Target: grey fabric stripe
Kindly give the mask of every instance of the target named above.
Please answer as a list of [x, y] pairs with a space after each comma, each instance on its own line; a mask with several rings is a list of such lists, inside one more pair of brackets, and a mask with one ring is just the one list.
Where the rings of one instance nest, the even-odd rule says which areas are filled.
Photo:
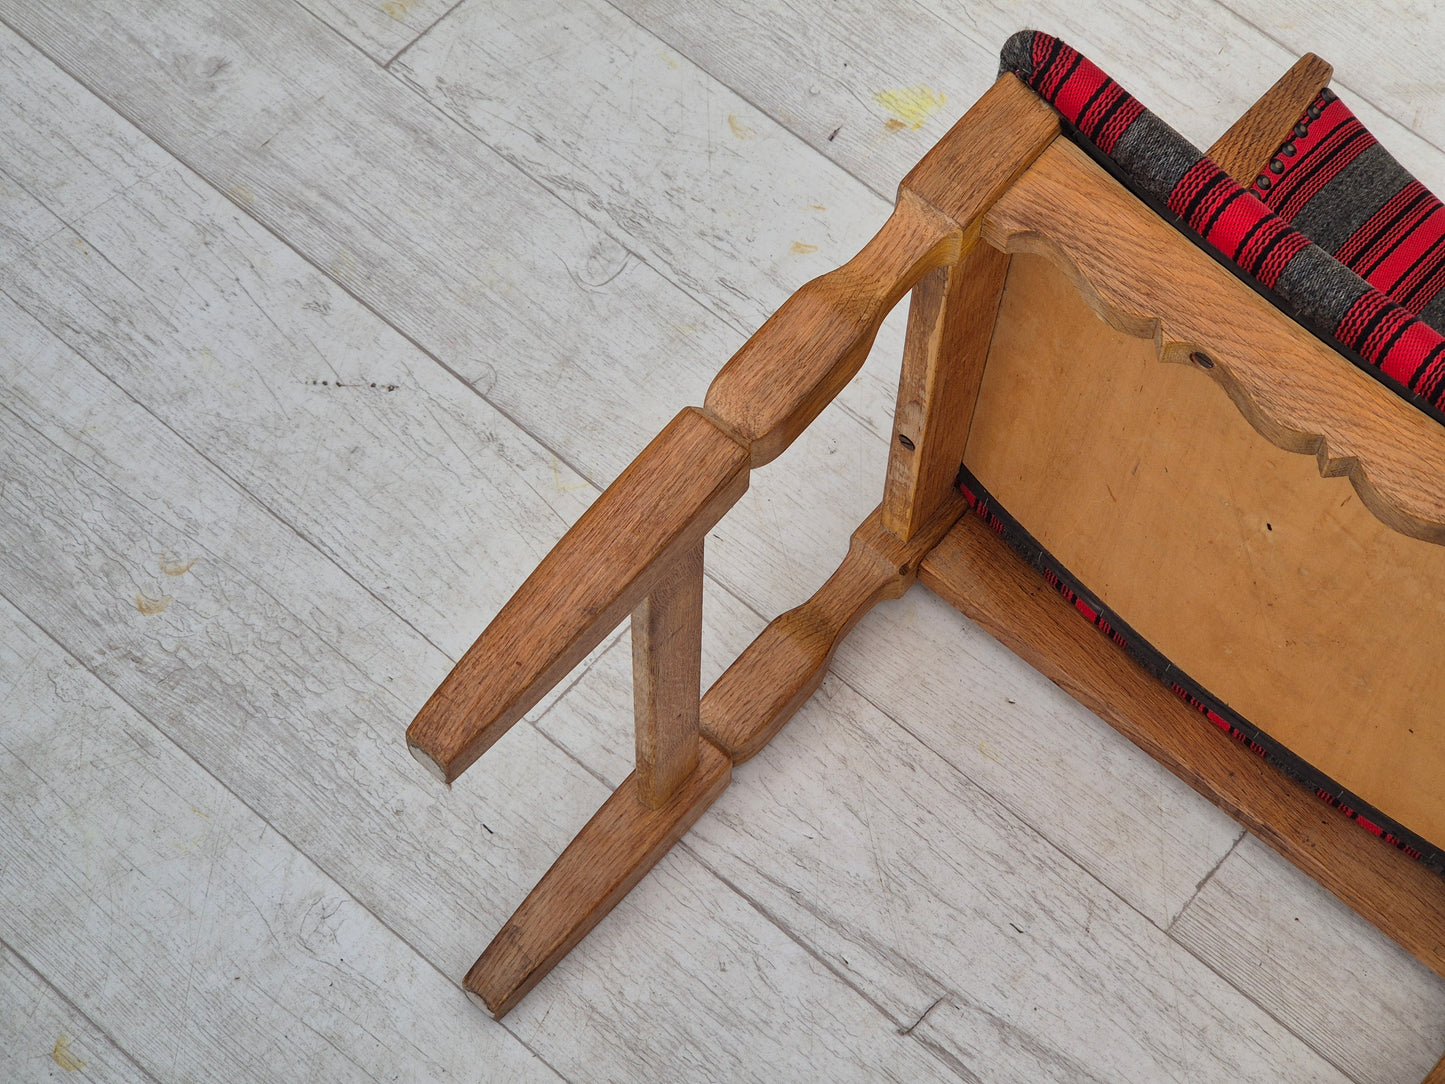
[[1371, 288], [1368, 283], [1313, 243], [1299, 252], [1285, 267], [1276, 284], [1276, 292], [1290, 303], [1300, 317], [1327, 335], [1332, 335], [1347, 311]]
[[1001, 51], [999, 75], [1009, 72], [1022, 72], [1026, 79], [1033, 75], [1032, 55], [1032, 46], [1035, 30], [1025, 29], [1011, 35]]
[[1445, 328], [1445, 290], [1441, 290], [1424, 308], [1419, 315], [1423, 322], [1438, 330]]
[[1181, 135], [1146, 109], [1123, 135], [1114, 147], [1113, 159], [1152, 196], [1166, 204], [1171, 192], [1185, 173], [1203, 158], [1203, 154]]
[[1294, 225], [1327, 252], [1334, 252], [1375, 213], [1413, 179], [1381, 145], [1377, 144], [1363, 152], [1318, 192], [1295, 217]]

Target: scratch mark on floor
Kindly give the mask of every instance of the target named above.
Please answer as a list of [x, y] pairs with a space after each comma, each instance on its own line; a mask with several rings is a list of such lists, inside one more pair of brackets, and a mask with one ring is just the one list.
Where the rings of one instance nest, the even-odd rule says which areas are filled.
[[903, 1035], [910, 1035], [937, 1006], [945, 1000], [945, 996], [940, 996], [932, 1003], [914, 1023], [906, 1028], [898, 1028], [898, 1034]]

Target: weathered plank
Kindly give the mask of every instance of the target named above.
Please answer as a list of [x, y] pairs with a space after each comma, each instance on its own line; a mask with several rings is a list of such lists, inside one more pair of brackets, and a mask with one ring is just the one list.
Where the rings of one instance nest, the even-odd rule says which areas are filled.
[[[132, 6], [71, 5], [62, 1], [40, 9], [0, 6], [3, 17], [254, 216], [465, 379], [554, 453], [597, 484], [609, 482], [681, 406], [702, 400], [705, 384], [742, 339], [637, 257], [533, 184], [421, 98], [293, 5], [273, 0], [247, 12], [221, 7], [204, 15], [184, 4], [155, 6], [139, 21]], [[709, 543], [712, 572], [762, 612], [785, 608], [806, 594], [818, 569], [841, 555], [848, 532], [874, 506], [885, 442], [841, 409], [826, 412], [788, 459], [813, 480], [801, 489], [788, 474], [766, 471]], [[315, 196], [333, 189], [349, 193], [345, 200]]]
[[[1142, 102], [1202, 148], [1213, 142], [1303, 51], [1312, 50], [1331, 62], [1346, 93], [1356, 88], [1391, 115], [1429, 135], [1428, 116], [1439, 114], [1443, 95], [1413, 74], [1427, 69], [1445, 23], [1424, 8], [1381, 19], [1364, 7], [1345, 16], [1324, 18], [1294, 0], [1228, 0], [1218, 3], [1041, 0], [1019, 3], [910, 5], [881, 16], [871, 4], [837, 5], [817, 0], [739, 4], [729, 0], [611, 0], [681, 55], [686, 56], [882, 194], [891, 194], [896, 178], [982, 93], [997, 74], [999, 50], [1010, 33], [1031, 26], [1062, 37], [1123, 83]], [[1351, 94], [1360, 116], [1408, 167], [1445, 177], [1445, 154]]]
[[66, 999], [8, 947], [0, 943], [0, 1025], [0, 1076], [16, 1084], [54, 1080], [57, 1068], [71, 1072], [85, 1070], [87, 1079], [125, 1084], [139, 1084], [155, 1080], [122, 1052], [82, 1011]]
[[[803, 144], [776, 122], [602, 0], [540, 5], [522, 0], [461, 4], [391, 68], [496, 152], [666, 276], [742, 335], [751, 334], [799, 285], [848, 261], [883, 221], [893, 205]], [[875, 363], [860, 379], [873, 386], [844, 400], [887, 440], [901, 344], [896, 321], [874, 350]], [[529, 73], [555, 69], [569, 73], [566, 79], [536, 78]]]
[[[10, 605], [0, 601], [0, 700], [18, 708], [0, 717], [0, 804], [10, 811], [0, 842], [0, 934], [157, 1078], [249, 1080], [464, 1077], [479, 1063], [504, 1080], [557, 1080], [556, 1074], [504, 1030], [478, 1028], [455, 986], [202, 768]], [[89, 1034], [68, 1056], [126, 1073], [133, 1068]], [[72, 1072], [82, 1066], [64, 1063], [61, 1045], [51, 1061]]]
[[1170, 928], [1170, 935], [1258, 1004], [1267, 1005], [1273, 1015], [1360, 1084], [1418, 1084], [1445, 1048], [1445, 982], [1387, 939], [1381, 938], [1365, 921], [1250, 835], [1228, 856]]
[[297, 0], [301, 5], [383, 66], [389, 63], [447, 13], [454, 0]]
[[[308, 855], [447, 976], [464, 973], [486, 932], [494, 930], [605, 796], [606, 788], [528, 726], [497, 745], [472, 786], [448, 791], [421, 774], [402, 748], [400, 721], [444, 671], [448, 661], [296, 534], [224, 480], [81, 361], [0, 299], [5, 355], [17, 360], [0, 434], [7, 516], [0, 518], [0, 576], [12, 601], [286, 837], [304, 842]], [[635, 986], [617, 980], [613, 996], [587, 1003], [566, 983], [535, 999], [571, 1018], [585, 1011], [594, 1026], [565, 1028], [546, 1049], [547, 1062], [572, 1079], [663, 1076], [680, 1048], [704, 1062], [737, 1062], [742, 1076], [765, 1076], [772, 1062], [809, 1045], [817, 1014], [848, 1020], [846, 1033], [831, 1036], [821, 1071], [828, 1075], [926, 1077], [937, 1071], [929, 1053], [895, 1036], [891, 1023], [706, 870], [691, 863], [682, 872], [684, 888], [646, 910], [625, 902], [607, 924], [627, 931], [620, 958], [580, 965], [624, 970]], [[761, 1002], [783, 1003], [763, 1029], [753, 1026]], [[197, 560], [181, 576], [166, 575], [177, 556]], [[511, 1029], [535, 1047], [535, 1035], [513, 1022]], [[487, 1031], [495, 1026], [473, 1016], [470, 1026]], [[614, 1042], [627, 1035], [626, 1057]]]
[[[939, 999], [969, 1007], [974, 1016], [928, 1013], [929, 1043], [951, 1051], [961, 1074], [985, 1079], [1158, 1080], [1189, 1065], [1192, 1080], [1342, 1079], [1295, 1037], [1167, 939], [1162, 930], [1106, 889], [923, 743], [901, 729], [841, 681], [830, 679], [761, 755], [736, 769], [732, 786], [682, 844], [854, 983], [907, 1030]], [[626, 755], [628, 674], [626, 645], [616, 645], [539, 723], [559, 744], [589, 753], [610, 747], [608, 781], [631, 768]]]
[[[195, 179], [175, 169], [76, 222], [85, 237], [58, 237], [31, 256], [35, 269], [10, 276], [10, 290], [48, 326], [158, 413], [178, 432], [320, 546], [452, 656], [459, 655], [562, 526], [580, 510], [581, 494], [554, 493], [579, 483], [544, 460], [523, 458], [494, 411], [468, 402], [394, 336], [357, 328], [356, 308]], [[763, 612], [779, 612], [821, 583], [841, 555], [848, 534], [876, 500], [885, 449], [859, 447], [866, 437], [827, 430], [825, 413], [821, 432], [803, 440], [826, 443], [823, 474], [801, 467], [810, 484], [797, 486], [797, 466], [754, 474], [753, 489], [709, 542], [709, 568]], [[1173, 915], [1232, 839], [1203, 804], [1168, 819], [1128, 798], [1108, 804], [1151, 853], [1171, 858], [1139, 869], [1119, 848], [1113, 820], [1096, 834], [1074, 829], [1081, 808], [1070, 786], [1018, 789], [1020, 815], [1060, 827], [1047, 832], [1151, 915]], [[1055, 730], [1020, 726], [1018, 735], [1038, 758], [1061, 769], [1073, 767], [1051, 750], [1077, 747], [1066, 725]], [[507, 515], [507, 509], [535, 507], [527, 488], [547, 494], [557, 520]], [[397, 561], [396, 522], [419, 525], [403, 537], [406, 559]], [[398, 389], [383, 395], [368, 386], [378, 375]], [[520, 484], [505, 466], [529, 464]], [[591, 310], [579, 310], [570, 321], [591, 320]], [[514, 581], [496, 574], [503, 567], [516, 569]], [[840, 528], [850, 505], [860, 509]], [[154, 310], [175, 311], [162, 323]]]

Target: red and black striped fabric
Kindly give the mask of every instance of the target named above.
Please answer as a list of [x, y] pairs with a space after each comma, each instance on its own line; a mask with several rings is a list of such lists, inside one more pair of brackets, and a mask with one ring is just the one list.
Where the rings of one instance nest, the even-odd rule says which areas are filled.
[[1263, 203], [1380, 291], [1439, 331], [1445, 327], [1445, 206], [1393, 158], [1334, 93], [1326, 88], [1304, 113], [1251, 187]]
[[[1054, 107], [1087, 144], [1108, 158], [1138, 192], [1159, 202], [1242, 273], [1281, 298], [1296, 316], [1385, 379], [1387, 384], [1439, 417], [1445, 410], [1445, 337], [1416, 314], [1432, 315], [1434, 298], [1445, 315], [1445, 208], [1399, 168], [1329, 91], [1302, 116], [1292, 141], [1285, 143], [1250, 191], [1241, 187], [1219, 166], [1145, 108], [1077, 50], [1047, 34], [1025, 30], [1013, 36], [1003, 50], [1003, 68], [1014, 72]], [[1330, 216], [1348, 203], [1350, 212]]]

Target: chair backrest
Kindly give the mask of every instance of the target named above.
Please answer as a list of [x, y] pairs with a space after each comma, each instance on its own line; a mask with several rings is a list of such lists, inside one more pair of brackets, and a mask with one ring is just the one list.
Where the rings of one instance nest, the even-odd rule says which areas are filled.
[[[1044, 35], [1027, 35], [1004, 52], [1034, 65], [1025, 75], [1058, 105], [1076, 140], [1055, 142], [985, 216], [983, 236], [1012, 257], [963, 458], [970, 489], [1021, 547], [1141, 660], [1211, 718], [1411, 852], [1444, 865], [1445, 667], [1445, 428], [1431, 415], [1445, 370], [1445, 340], [1270, 213], [1258, 196], [1320, 189], [1341, 171], [1296, 172], [1326, 159], [1301, 135], [1288, 169], [1263, 161], [1251, 195], [1070, 50]], [[1429, 239], [1391, 247], [1378, 215], [1354, 209], [1340, 228], [1312, 227], [1410, 292], [1407, 300], [1424, 309], [1433, 275], [1402, 272], [1400, 254], [1434, 252]], [[1434, 209], [1407, 180], [1377, 200], [1434, 225]], [[1328, 114], [1316, 134], [1350, 128], [1328, 93], [1310, 111]], [[1225, 262], [1165, 219], [1170, 213], [1224, 250]]]

